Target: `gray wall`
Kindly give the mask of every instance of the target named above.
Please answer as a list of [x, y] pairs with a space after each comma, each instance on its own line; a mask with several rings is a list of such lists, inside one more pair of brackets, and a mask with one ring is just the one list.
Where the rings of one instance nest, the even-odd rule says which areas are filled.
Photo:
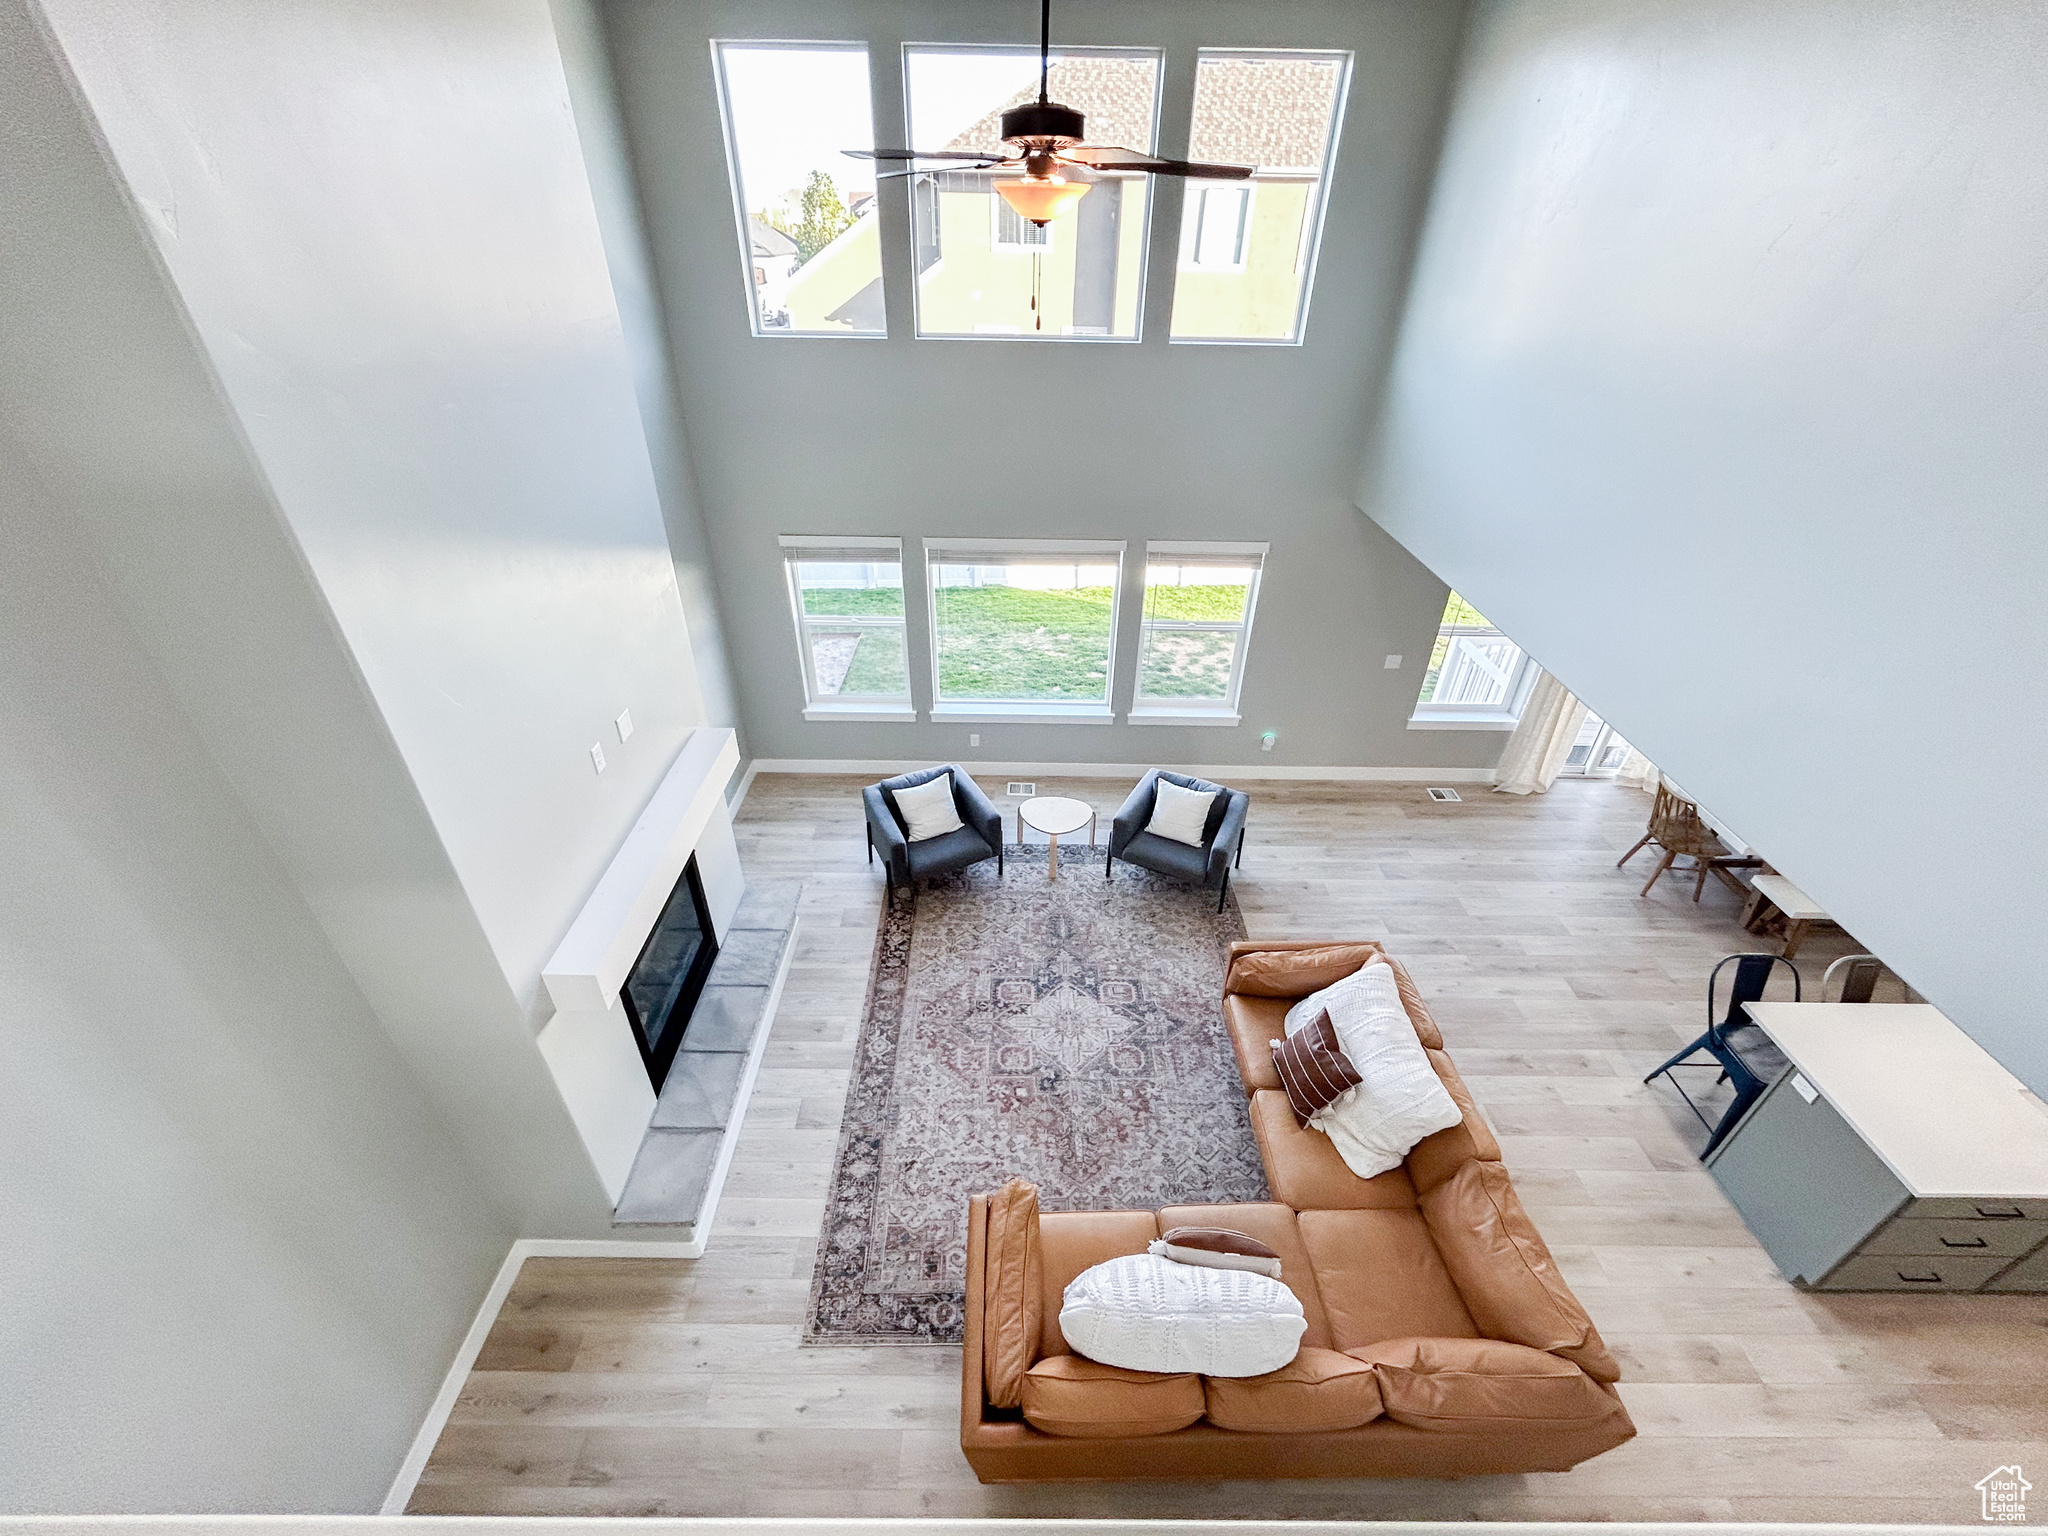
[[[605, 12], [721, 584], [751, 749], [762, 757], [1380, 765], [1490, 765], [1501, 744], [1496, 735], [1405, 730], [1446, 588], [1351, 506], [1363, 423], [1371, 412], [1438, 132], [1461, 6], [1309, 0], [1255, 7], [1195, 0], [1060, 5], [1055, 34], [1070, 43], [1154, 43], [1166, 49], [1164, 149], [1184, 142], [1196, 47], [1207, 44], [1352, 47], [1358, 58], [1304, 347], [1168, 347], [1165, 335], [1179, 190], [1160, 182], [1144, 342], [1133, 347], [913, 341], [907, 292], [890, 291], [891, 340], [754, 339], [750, 334], [707, 39], [719, 37], [865, 38], [872, 49], [878, 120], [901, 122], [898, 47], [903, 40], [1032, 41], [1029, 8], [930, 0], [620, 0]], [[784, 533], [882, 533], [905, 539], [962, 534], [1124, 538], [1140, 556], [1144, 539], [1260, 539], [1273, 545], [1248, 662], [1241, 728], [808, 723], [776, 538]], [[1037, 432], [1057, 446], [1058, 468], [1043, 481], [1000, 463]], [[900, 182], [883, 194], [896, 272], [910, 268]], [[1128, 703], [1137, 628], [1126, 624], [1117, 703]], [[912, 669], [926, 672], [923, 616], [912, 607]], [[1281, 733], [1270, 757], [1257, 751], [1258, 732]], [[1383, 670], [1385, 653], [1407, 658], [1400, 672]]]
[[2033, 623], [2048, 582], [2048, 305], [2048, 10], [2019, 3], [1865, 5], [1851, 0], [1526, 0], [1485, 6], [1475, 22], [1391, 388], [1382, 461], [1366, 481], [1361, 504], [2036, 1089], [2048, 1089], [2048, 1032], [2040, 1024], [2048, 830], [2026, 781], [2048, 748], [2048, 711]]
[[[741, 727], [740, 707], [729, 666], [708, 539], [674, 376], [674, 361], [647, 245], [597, 0], [550, 0], [565, 75], [616, 300], [693, 652], [706, 724]], [[743, 761], [749, 752], [742, 728], [739, 743]]]
[[[53, 28], [291, 530], [337, 619], [520, 1005], [535, 1006], [539, 971], [703, 709], [615, 294], [546, 0], [478, 0], [465, 4], [168, 0], [141, 22], [120, 0], [46, 0]], [[622, 745], [612, 717], [630, 707], [637, 733]], [[586, 753], [601, 741], [611, 766], [600, 778]]]
[[[463, 1159], [288, 876], [153, 667], [63, 506], [49, 498], [11, 442], [0, 445], [0, 840], [8, 871], [0, 903], [0, 1255], [0, 1512], [374, 1511], [514, 1231]], [[18, 42], [17, 13], [0, 13], [0, 39]]]

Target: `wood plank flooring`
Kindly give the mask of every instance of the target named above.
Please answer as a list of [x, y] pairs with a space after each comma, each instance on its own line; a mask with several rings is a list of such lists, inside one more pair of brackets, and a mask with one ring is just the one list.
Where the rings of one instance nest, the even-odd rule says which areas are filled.
[[[957, 1451], [957, 1347], [800, 1348], [798, 1341], [880, 903], [881, 878], [866, 865], [855, 778], [762, 775], [738, 820], [748, 870], [807, 880], [800, 944], [707, 1255], [699, 1261], [539, 1260], [527, 1262], [411, 1503], [412, 1513], [785, 1516], [1130, 1516], [1979, 1522], [1976, 1480], [2003, 1463], [2048, 1470], [2048, 1297], [1807, 1296], [1784, 1283], [1695, 1159], [1705, 1134], [1668, 1089], [1638, 1079], [1702, 1027], [1704, 974], [1720, 955], [1756, 946], [1735, 924], [1736, 898], [1710, 881], [1700, 906], [1676, 878], [1639, 900], [1648, 855], [1617, 873], [1613, 860], [1641, 834], [1648, 797], [1609, 783], [1561, 781], [1548, 796], [1517, 799], [1467, 787], [1463, 804], [1434, 805], [1418, 785], [1257, 784], [1238, 894], [1252, 935], [1378, 937], [1409, 963], [1440, 1021], [1450, 1050], [1496, 1129], [1524, 1200], [1622, 1363], [1638, 1439], [1571, 1472], [1457, 1481], [980, 1487]], [[1128, 784], [1079, 779], [1039, 785], [1114, 812]], [[1823, 929], [1798, 957], [1810, 979], [1854, 940]]]

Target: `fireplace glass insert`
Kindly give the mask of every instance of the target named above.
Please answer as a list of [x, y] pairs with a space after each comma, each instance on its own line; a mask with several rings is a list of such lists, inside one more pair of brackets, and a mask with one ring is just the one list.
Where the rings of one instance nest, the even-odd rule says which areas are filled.
[[620, 996], [656, 1092], [660, 1091], [718, 950], [694, 856], [686, 866], [622, 988]]

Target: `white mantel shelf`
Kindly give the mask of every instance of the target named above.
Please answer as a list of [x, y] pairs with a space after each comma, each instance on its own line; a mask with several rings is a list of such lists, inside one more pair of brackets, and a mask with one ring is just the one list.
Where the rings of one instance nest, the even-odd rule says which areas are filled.
[[[724, 807], [723, 792], [739, 762], [735, 731], [704, 726], [694, 730], [545, 969], [542, 977], [557, 1010], [603, 1013], [613, 1008], [626, 977], [708, 823]], [[739, 895], [722, 904], [708, 882], [706, 892], [716, 928], [723, 928]]]

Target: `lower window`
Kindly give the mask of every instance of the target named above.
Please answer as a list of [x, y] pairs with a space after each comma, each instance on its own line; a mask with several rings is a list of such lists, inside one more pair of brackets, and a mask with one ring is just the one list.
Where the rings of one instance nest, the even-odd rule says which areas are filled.
[[1117, 586], [1123, 546], [1118, 542], [980, 541], [927, 541], [937, 705], [1017, 704], [1108, 711]]
[[1211, 543], [1156, 543], [1147, 545], [1145, 602], [1137, 692], [1132, 714], [1217, 713], [1236, 709], [1266, 545]]
[[1518, 719], [1538, 669], [1524, 651], [1454, 591], [1448, 598], [1412, 719], [1416, 723], [1470, 724], [1476, 726], [1511, 724]]
[[900, 546], [896, 540], [861, 541], [788, 537], [782, 541], [808, 702], [813, 711], [832, 713], [890, 713], [910, 710]]

